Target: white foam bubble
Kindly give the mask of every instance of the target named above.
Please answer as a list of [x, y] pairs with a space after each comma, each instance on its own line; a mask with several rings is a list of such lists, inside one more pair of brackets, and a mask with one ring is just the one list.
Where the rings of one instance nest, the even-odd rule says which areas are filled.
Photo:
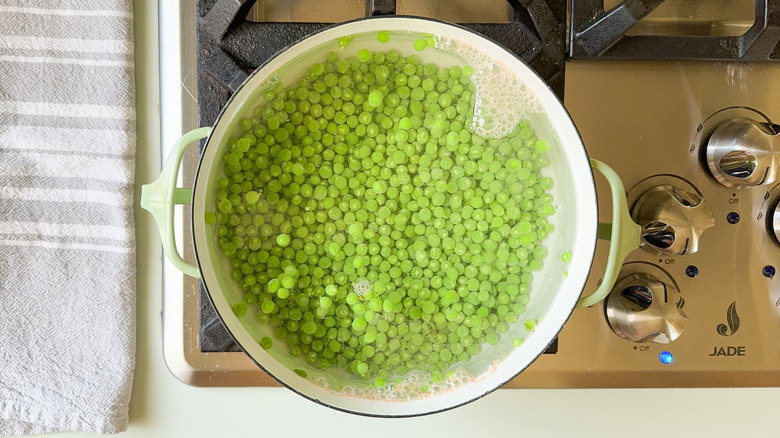
[[510, 68], [486, 55], [483, 51], [459, 41], [446, 38], [435, 38], [435, 48], [452, 53], [464, 60], [474, 71], [471, 78], [476, 87], [474, 115], [472, 121], [472, 128], [476, 134], [485, 137], [500, 138], [509, 134], [526, 114], [541, 114], [542, 109], [537, 97], [517, 76]]
[[353, 290], [358, 296], [362, 297], [369, 293], [371, 290], [373, 283], [369, 280], [365, 278], [361, 278], [353, 284]]

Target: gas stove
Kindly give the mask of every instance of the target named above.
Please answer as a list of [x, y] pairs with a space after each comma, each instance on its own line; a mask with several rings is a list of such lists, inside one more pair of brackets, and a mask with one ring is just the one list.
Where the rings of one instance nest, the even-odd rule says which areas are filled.
[[[199, 0], [199, 2], [161, 2], [161, 99], [163, 156], [184, 131], [212, 124], [221, 108], [250, 71], [294, 41], [331, 23], [373, 15], [396, 14], [426, 16], [462, 24], [497, 41], [525, 60], [563, 100], [580, 132], [589, 155], [610, 164], [622, 178], [634, 219], [643, 226], [643, 246], [629, 255], [613, 291], [603, 304], [575, 311], [551, 349], [505, 387], [514, 388], [780, 386], [780, 290], [775, 275], [780, 266], [780, 222], [776, 156], [780, 153], [780, 101], [774, 98], [779, 82], [780, 1], [630, 0], [499, 0], [320, 0]], [[182, 381], [197, 386], [269, 386], [278, 384], [241, 352], [221, 324], [198, 281], [164, 265], [164, 353], [169, 368]], [[183, 208], [175, 229], [185, 259], [193, 260], [188, 208]], [[599, 244], [586, 292], [597, 287], [606, 259], [607, 244]], [[608, 185], [597, 178], [600, 220], [607, 222], [611, 216]], [[192, 185], [198, 153], [190, 149], [183, 163], [180, 186]]]

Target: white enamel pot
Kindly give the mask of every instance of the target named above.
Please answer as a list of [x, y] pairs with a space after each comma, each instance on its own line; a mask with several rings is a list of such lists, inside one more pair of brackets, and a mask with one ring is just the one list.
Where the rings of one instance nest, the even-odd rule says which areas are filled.
[[[494, 42], [465, 28], [433, 20], [404, 17], [390, 17], [360, 20], [331, 27], [301, 41], [278, 54], [249, 76], [224, 107], [213, 128], [201, 128], [184, 135], [175, 146], [159, 178], [154, 182], [143, 187], [142, 206], [157, 218], [167, 257], [187, 275], [201, 278], [222, 321], [244, 351], [262, 368], [281, 383], [307, 398], [339, 410], [374, 416], [413, 416], [443, 411], [477, 399], [500, 387], [530, 365], [555, 338], [575, 308], [593, 305], [603, 299], [612, 287], [624, 257], [639, 244], [639, 227], [630, 220], [622, 184], [616, 174], [604, 164], [588, 158], [578, 132], [562, 104], [543, 81], [520, 59]], [[343, 56], [353, 56], [362, 48], [378, 51], [397, 50], [406, 56], [415, 53], [413, 42], [423, 34], [453, 40], [477, 49], [495, 63], [506, 67], [536, 98], [542, 111], [526, 114], [537, 137], [548, 140], [551, 165], [544, 173], [556, 182], [551, 191], [557, 211], [550, 219], [556, 230], [543, 242], [549, 253], [542, 271], [534, 274], [526, 313], [495, 346], [485, 345], [480, 354], [461, 366], [471, 376], [452, 388], [389, 400], [379, 397], [360, 396], [343, 388], [362, 384], [344, 378], [318, 374], [299, 360], [289, 357], [281, 340], [275, 340], [273, 348], [266, 350], [257, 343], [262, 336], [270, 336], [271, 330], [256, 323], [251, 311], [238, 318], [231, 307], [241, 300], [243, 293], [231, 276], [229, 263], [219, 252], [214, 227], [204, 223], [205, 213], [215, 209], [217, 179], [222, 173], [221, 157], [229, 137], [236, 132], [239, 121], [262, 102], [262, 92], [275, 80], [287, 85], [299, 78], [308, 66], [324, 59], [327, 52], [336, 51]], [[592, 169], [598, 170], [610, 181], [612, 202], [614, 207], [609, 259], [600, 287], [589, 296], [581, 297], [593, 261], [598, 229], [596, 192]], [[177, 252], [173, 234], [173, 204], [190, 202], [192, 206], [192, 224], [197, 266], [185, 262]], [[200, 160], [193, 190], [175, 187], [178, 170], [184, 150], [201, 138], [207, 138]], [[438, 54], [434, 48], [418, 53], [423, 62], [434, 62], [441, 66], [464, 64], [460, 58]], [[390, 42], [384, 44], [377, 41], [377, 31], [389, 31]], [[522, 322], [528, 319], [539, 321], [530, 336]], [[346, 48], [339, 47], [336, 40], [345, 36], [355, 37]], [[512, 338], [528, 338], [518, 347], [512, 347]], [[562, 261], [560, 255], [566, 251], [572, 254], [570, 262]]]

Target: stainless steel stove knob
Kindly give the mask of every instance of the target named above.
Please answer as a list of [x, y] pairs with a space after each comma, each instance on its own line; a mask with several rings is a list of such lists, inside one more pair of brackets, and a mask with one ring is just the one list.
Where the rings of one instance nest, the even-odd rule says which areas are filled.
[[712, 133], [706, 144], [706, 156], [709, 169], [713, 176], [724, 186], [738, 188], [772, 183], [776, 180], [779, 161], [777, 155], [780, 151], [780, 137], [777, 131], [777, 126], [745, 118], [734, 118], [721, 123]]
[[701, 234], [707, 229], [714, 226], [714, 217], [710, 208], [700, 195], [679, 188], [671, 185], [659, 185], [648, 190], [637, 200], [632, 210], [632, 219], [642, 227], [641, 236], [641, 246], [650, 251], [662, 255], [678, 255], [694, 253], [698, 250], [698, 244]]
[[652, 342], [666, 344], [678, 338], [684, 329], [687, 322], [687, 317], [683, 311], [684, 301], [678, 290], [673, 286], [660, 281], [648, 274], [636, 273], [620, 279], [613, 288], [606, 301], [605, 306], [607, 319], [610, 327], [620, 337], [633, 342], [640, 343]]
[[780, 243], [780, 202], [771, 209], [770, 214], [772, 215], [771, 220], [771, 228], [770, 232], [776, 240], [776, 241]]

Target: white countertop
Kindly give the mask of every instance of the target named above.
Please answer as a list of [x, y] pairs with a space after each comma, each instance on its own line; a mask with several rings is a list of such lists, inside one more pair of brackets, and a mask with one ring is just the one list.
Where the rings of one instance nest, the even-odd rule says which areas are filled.
[[[358, 436], [369, 437], [412, 436], [603, 436], [622, 435], [635, 437], [692, 436], [724, 437], [745, 436], [776, 436], [780, 389], [580, 390], [499, 390], [476, 402], [449, 412], [421, 418], [395, 420], [365, 418], [337, 412], [310, 402], [286, 389], [276, 388], [194, 388], [179, 382], [167, 369], [162, 355], [161, 294], [161, 247], [151, 216], [136, 205], [138, 272], [138, 335], [137, 364], [130, 413], [130, 426], [124, 437], [176, 437], [307, 436], [330, 437]], [[140, 185], [152, 180], [159, 172], [159, 105], [157, 43], [157, 0], [136, 0], [135, 30], [138, 121], [137, 180], [136, 195], [140, 194]], [[71, 436], [95, 436], [91, 434], [67, 434]]]

